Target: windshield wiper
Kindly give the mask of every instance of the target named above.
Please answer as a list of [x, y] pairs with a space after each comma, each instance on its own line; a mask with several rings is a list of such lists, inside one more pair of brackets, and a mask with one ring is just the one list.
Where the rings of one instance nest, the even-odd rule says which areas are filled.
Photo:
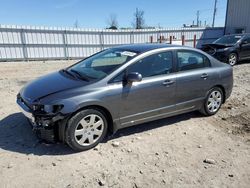
[[76, 76], [66, 69], [62, 69], [62, 73], [63, 72], [71, 76], [72, 77], [76, 78]]
[[84, 75], [81, 73], [73, 69], [70, 69], [70, 71], [74, 73], [81, 79], [86, 81], [90, 81], [88, 77], [85, 75]]

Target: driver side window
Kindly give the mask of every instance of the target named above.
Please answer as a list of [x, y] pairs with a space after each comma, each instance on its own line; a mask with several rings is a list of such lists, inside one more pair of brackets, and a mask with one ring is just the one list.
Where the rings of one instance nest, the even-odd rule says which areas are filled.
[[172, 72], [173, 70], [173, 56], [171, 51], [166, 51], [168, 52], [163, 52], [155, 54], [148, 56], [129, 66], [127, 70], [128, 73], [133, 72], [137, 72], [141, 74], [142, 76], [142, 78], [160, 75], [168, 74]]

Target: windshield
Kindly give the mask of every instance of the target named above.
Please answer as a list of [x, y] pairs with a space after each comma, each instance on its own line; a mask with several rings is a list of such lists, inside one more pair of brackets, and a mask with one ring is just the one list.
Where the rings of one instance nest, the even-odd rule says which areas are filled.
[[234, 35], [232, 36], [224, 36], [218, 39], [213, 43], [217, 44], [234, 44], [238, 42], [242, 37], [241, 35]]
[[104, 51], [103, 51], [83, 60], [69, 68], [68, 71], [69, 71], [83, 78], [88, 79], [101, 79], [105, 77], [116, 69], [123, 64], [130, 60], [135, 56], [138, 55], [134, 52], [117, 49], [109, 49]]

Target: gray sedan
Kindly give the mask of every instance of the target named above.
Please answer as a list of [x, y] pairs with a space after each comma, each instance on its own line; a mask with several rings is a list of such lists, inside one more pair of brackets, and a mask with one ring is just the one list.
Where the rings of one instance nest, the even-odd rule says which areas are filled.
[[231, 94], [233, 83], [233, 75], [231, 66], [222, 63], [202, 51], [192, 48], [180, 46], [153, 44], [142, 44], [138, 45], [126, 45], [105, 50], [91, 56], [67, 68], [42, 77], [26, 85], [17, 96], [17, 102], [26, 116], [28, 117], [40, 137], [49, 141], [54, 141], [59, 140], [66, 143], [75, 150], [80, 151], [89, 149], [94, 147], [105, 138], [108, 132], [115, 133], [118, 129], [188, 112], [197, 110], [207, 116], [217, 113], [221, 106]]

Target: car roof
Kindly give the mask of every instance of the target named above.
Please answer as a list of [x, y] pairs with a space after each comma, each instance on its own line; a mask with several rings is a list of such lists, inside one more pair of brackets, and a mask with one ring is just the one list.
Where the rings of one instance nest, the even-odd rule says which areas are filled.
[[117, 47], [113, 47], [116, 49], [122, 50], [131, 51], [138, 53], [142, 53], [156, 49], [163, 48], [178, 47], [182, 47], [179, 45], [163, 44], [132, 44], [130, 45], [124, 45]]

